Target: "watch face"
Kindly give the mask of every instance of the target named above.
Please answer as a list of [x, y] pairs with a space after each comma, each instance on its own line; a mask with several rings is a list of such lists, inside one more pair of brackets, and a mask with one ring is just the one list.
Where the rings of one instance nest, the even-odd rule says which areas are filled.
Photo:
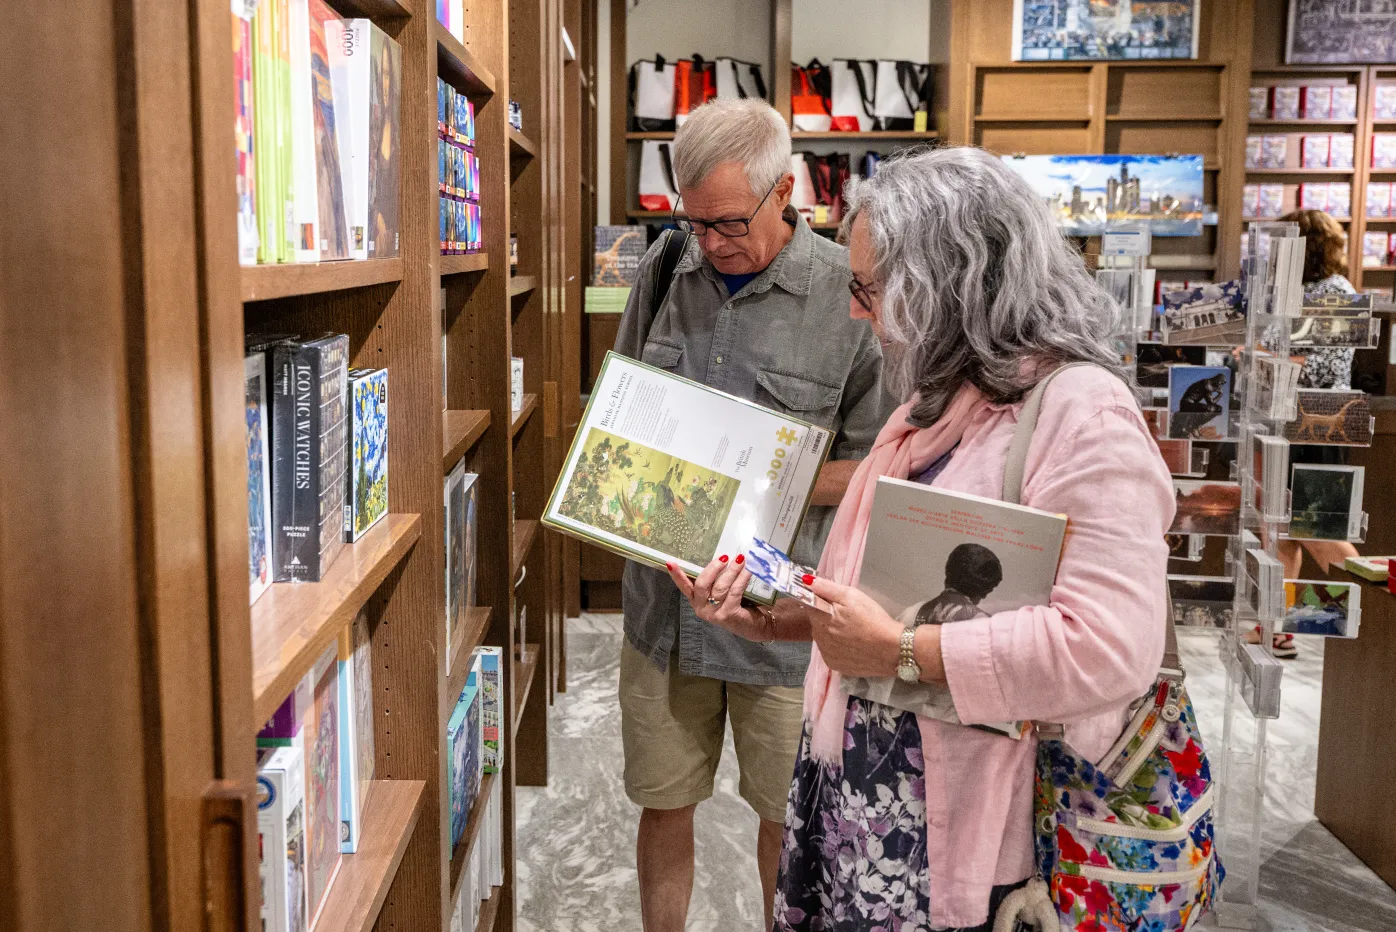
[[913, 683], [918, 682], [920, 678], [920, 670], [913, 664], [904, 664], [898, 665], [897, 672], [898, 678], [904, 682]]

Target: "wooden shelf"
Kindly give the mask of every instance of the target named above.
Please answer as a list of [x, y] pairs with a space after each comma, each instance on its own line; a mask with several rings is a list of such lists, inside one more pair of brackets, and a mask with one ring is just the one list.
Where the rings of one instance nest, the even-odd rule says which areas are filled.
[[491, 419], [489, 410], [445, 410], [443, 414], [443, 474], [450, 472], [463, 455], [478, 441], [490, 424]]
[[522, 158], [531, 159], [536, 157], [536, 148], [533, 143], [526, 135], [510, 126], [507, 131], [511, 158]]
[[1105, 118], [1107, 122], [1221, 122], [1224, 118], [1220, 113], [1167, 115], [1151, 113], [1143, 113], [1139, 114], [1106, 114]]
[[791, 135], [792, 141], [811, 140], [896, 140], [903, 139], [924, 141], [938, 138], [938, 133], [934, 131], [909, 131], [873, 131], [851, 132], [829, 131], [793, 131]]
[[477, 796], [467, 817], [467, 823], [460, 839], [452, 850], [449, 865], [451, 884], [451, 898], [449, 903], [453, 904], [457, 902], [465, 867], [469, 862], [472, 850], [478, 838], [480, 828], [489, 799], [492, 786], [499, 774], [485, 773], [482, 777]]
[[1167, 254], [1154, 254], [1149, 257], [1148, 265], [1159, 270], [1215, 270], [1218, 266], [1216, 255], [1190, 254], [1175, 255]]
[[254, 729], [260, 729], [344, 628], [350, 624], [361, 607], [418, 540], [421, 534], [421, 519], [415, 514], [388, 514], [356, 543], [347, 544], [319, 583], [281, 583], [272, 585], [251, 607]]
[[434, 18], [432, 24], [438, 47], [438, 71], [442, 77], [458, 89], [470, 95], [486, 97], [494, 94], [496, 85], [494, 74], [474, 57], [473, 53], [454, 37], [448, 29]]
[[539, 527], [538, 520], [519, 519], [514, 521], [514, 539], [511, 560], [511, 579], [516, 578], [519, 570], [527, 558], [537, 534]]
[[489, 267], [489, 257], [488, 253], [481, 252], [469, 254], [443, 255], [439, 257], [439, 274], [444, 275], [470, 273], [487, 271]]
[[[1242, 217], [1242, 225], [1254, 222], [1282, 222], [1282, 217], [1278, 216], [1272, 217]], [[1341, 224], [1351, 223], [1352, 218], [1348, 217], [1332, 217], [1335, 221]], [[1369, 218], [1368, 222], [1372, 222]]]
[[509, 294], [511, 298], [529, 293], [536, 289], [537, 285], [537, 280], [536, 276], [528, 275], [519, 275], [511, 278], [509, 284]]
[[675, 138], [675, 133], [671, 131], [662, 131], [660, 132], [626, 132], [625, 137], [627, 141], [660, 140], [671, 140]]
[[366, 808], [358, 853], [343, 856], [342, 862], [316, 926], [317, 932], [371, 932], [391, 887], [420, 814], [425, 785], [422, 781], [384, 780], [371, 783]]
[[1086, 114], [1047, 114], [1039, 112], [1016, 114], [991, 114], [977, 115], [973, 118], [976, 122], [987, 123], [1090, 123], [1090, 116]]
[[1353, 126], [1358, 125], [1359, 120], [1327, 119], [1283, 119], [1265, 118], [1263, 119], [1249, 119], [1249, 124], [1255, 126]]
[[525, 647], [522, 660], [518, 662], [519, 679], [514, 689], [515, 701], [511, 738], [516, 737], [523, 712], [526, 707], [533, 680], [538, 664], [540, 653], [539, 647], [535, 645]]
[[1334, 176], [1350, 176], [1354, 174], [1354, 169], [1314, 168], [1244, 168], [1246, 175], [1279, 175]]
[[1383, 265], [1381, 266], [1362, 266], [1361, 269], [1364, 272], [1396, 272], [1396, 266], [1390, 265]]
[[492, 932], [502, 903], [502, 887], [496, 886], [492, 888], [491, 895], [481, 908], [480, 918], [475, 932]]
[[519, 410], [512, 413], [510, 432], [510, 438], [514, 437], [532, 415], [538, 406], [539, 396], [535, 393], [525, 393], [522, 406]]
[[460, 643], [453, 647], [446, 696], [448, 704], [452, 707], [465, 687], [469, 672], [468, 657], [473, 650], [482, 644], [490, 622], [492, 611], [490, 607], [477, 607], [467, 609], [467, 617], [462, 629], [463, 635]]
[[629, 218], [648, 218], [669, 220], [672, 216], [672, 211], [653, 211], [636, 209], [634, 210], [628, 210], [626, 216]]
[[349, 260], [337, 262], [243, 266], [240, 274], [242, 302], [249, 302], [336, 291], [382, 284], [400, 282], [403, 276], [402, 260], [398, 257], [389, 259]]

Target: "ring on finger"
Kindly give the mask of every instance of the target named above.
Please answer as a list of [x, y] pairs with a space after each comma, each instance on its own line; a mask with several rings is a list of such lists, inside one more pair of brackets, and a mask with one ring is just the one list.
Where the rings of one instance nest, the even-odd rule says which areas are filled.
[[706, 599], [707, 604], [715, 606], [721, 604], [722, 600], [715, 598], [710, 597]]

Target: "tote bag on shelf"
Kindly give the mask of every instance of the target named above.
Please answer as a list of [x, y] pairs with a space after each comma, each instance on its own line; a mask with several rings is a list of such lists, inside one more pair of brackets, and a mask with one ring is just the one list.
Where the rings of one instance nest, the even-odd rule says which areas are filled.
[[645, 140], [642, 146], [640, 171], [638, 185], [638, 201], [641, 209], [648, 211], [672, 211], [676, 206], [678, 198], [670, 153], [670, 141]]
[[863, 132], [873, 129], [874, 121], [871, 112], [876, 74], [876, 62], [868, 61], [834, 59], [830, 67], [831, 79], [830, 112], [832, 131]]
[[929, 111], [933, 89], [933, 66], [908, 61], [878, 60], [876, 64], [876, 78], [874, 86], [872, 113], [878, 130], [914, 130], [916, 111]]
[[809, 153], [793, 153], [791, 157], [791, 171], [794, 177], [794, 183], [791, 195], [791, 206], [809, 219], [813, 216], [814, 209], [818, 202], [813, 173], [808, 159], [814, 157]]
[[652, 60], [643, 60], [631, 66], [629, 77], [629, 91], [633, 130], [639, 132], [665, 132], [674, 130], [675, 65], [667, 62], [660, 56]]
[[716, 95], [717, 99], [766, 99], [767, 92], [760, 65], [730, 58], [721, 57], [714, 60]]
[[676, 62], [674, 101], [674, 119], [676, 126], [682, 126], [692, 111], [717, 96], [714, 66], [700, 56], [695, 55], [690, 59], [683, 59]]
[[797, 131], [812, 132], [824, 132], [830, 129], [831, 121], [829, 100], [831, 91], [829, 70], [816, 59], [812, 59], [806, 66], [791, 64], [791, 100], [792, 128]]

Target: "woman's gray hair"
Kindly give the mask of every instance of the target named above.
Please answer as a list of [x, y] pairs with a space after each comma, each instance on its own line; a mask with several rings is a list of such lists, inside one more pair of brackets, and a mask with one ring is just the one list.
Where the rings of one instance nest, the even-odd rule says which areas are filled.
[[919, 395], [911, 414], [912, 423], [925, 427], [940, 417], [964, 381], [972, 383], [994, 403], [1016, 402], [1039, 378], [1038, 367], [1024, 362], [1055, 364], [1090, 361], [1124, 378], [1119, 355], [1111, 343], [1120, 322], [1120, 308], [1086, 269], [1081, 255], [1067, 242], [1040, 195], [998, 158], [975, 147], [955, 147], [910, 152], [881, 162], [875, 175], [851, 190], [845, 229], [864, 214], [875, 260], [874, 277], [883, 288], [881, 323], [888, 344], [887, 373], [890, 388], [903, 400]]
[[725, 99], [712, 101], [695, 109], [676, 133], [672, 149], [673, 166], [680, 190], [698, 187], [720, 163], [736, 161], [743, 165], [754, 195], [763, 195], [781, 178], [790, 172], [792, 147], [789, 129], [780, 113], [761, 99]]

